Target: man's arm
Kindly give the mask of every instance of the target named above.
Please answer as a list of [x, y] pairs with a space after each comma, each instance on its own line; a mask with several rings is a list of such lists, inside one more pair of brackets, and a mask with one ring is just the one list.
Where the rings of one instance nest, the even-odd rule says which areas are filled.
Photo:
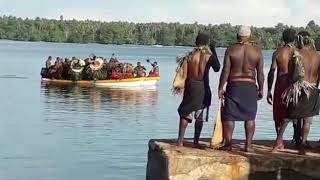
[[261, 50], [259, 50], [260, 57], [259, 58], [258, 66], [256, 68], [257, 74], [257, 78], [259, 89], [259, 93], [258, 91], [259, 98], [262, 98], [263, 96], [263, 92], [264, 78], [264, 74], [263, 70], [264, 64], [263, 58]]
[[274, 78], [274, 74], [277, 66], [276, 61], [276, 52], [274, 52], [272, 58], [272, 65], [271, 63], [270, 69], [268, 75], [268, 92], [271, 92], [273, 84]]
[[227, 49], [225, 53], [223, 68], [221, 73], [219, 85], [218, 92], [219, 98], [222, 98], [223, 96], [224, 91], [223, 90], [224, 86], [226, 83], [229, 77], [231, 65], [229, 51], [229, 49]]
[[218, 72], [220, 69], [220, 63], [218, 59], [218, 57], [214, 48], [210, 51], [212, 51], [212, 54], [210, 58], [211, 64], [211, 66], [215, 72]]
[[276, 50], [273, 54], [272, 59], [272, 61], [268, 75], [268, 89], [267, 100], [270, 105], [272, 105], [272, 94], [271, 92], [274, 80], [274, 74], [277, 66], [276, 62], [276, 58], [277, 54], [276, 56], [277, 51]]
[[318, 53], [318, 75], [317, 86], [315, 87], [319, 87], [320, 77], [320, 56]]

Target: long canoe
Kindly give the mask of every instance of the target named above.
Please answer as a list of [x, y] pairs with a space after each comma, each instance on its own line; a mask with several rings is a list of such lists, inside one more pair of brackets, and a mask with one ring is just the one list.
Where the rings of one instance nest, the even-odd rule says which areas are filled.
[[76, 84], [82, 86], [86, 86], [105, 87], [136, 87], [151, 86], [155, 86], [158, 82], [160, 79], [160, 77], [142, 77], [138, 78], [123, 79], [115, 80], [99, 80], [95, 81], [91, 80], [82, 80], [78, 81], [64, 80], [51, 79], [43, 78], [41, 79], [43, 83], [62, 84]]

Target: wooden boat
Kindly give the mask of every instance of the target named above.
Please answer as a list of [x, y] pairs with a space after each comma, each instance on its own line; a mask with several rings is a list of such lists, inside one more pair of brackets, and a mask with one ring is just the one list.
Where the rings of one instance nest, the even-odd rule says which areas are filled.
[[86, 86], [103, 87], [113, 87], [111, 88], [118, 87], [138, 87], [151, 86], [155, 86], [158, 82], [160, 79], [160, 77], [141, 77], [137, 78], [124, 79], [114, 80], [95, 80], [97, 81], [89, 80], [82, 80], [78, 81], [66, 80], [62, 80], [52, 79], [42, 78], [42, 82], [44, 83], [61, 84], [74, 84], [82, 86]]

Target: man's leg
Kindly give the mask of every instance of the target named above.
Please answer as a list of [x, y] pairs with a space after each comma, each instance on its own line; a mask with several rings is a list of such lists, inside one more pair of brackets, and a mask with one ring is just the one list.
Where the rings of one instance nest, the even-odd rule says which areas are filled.
[[203, 120], [196, 120], [195, 125], [194, 139], [193, 143], [194, 147], [197, 147], [199, 145], [199, 141], [203, 125]]
[[225, 141], [225, 145], [224, 146], [219, 149], [221, 150], [226, 150], [231, 151], [232, 149], [232, 137], [235, 125], [235, 121], [223, 120], [222, 125], [223, 123], [223, 136]]
[[293, 127], [294, 131], [293, 140], [291, 141], [295, 141], [296, 145], [297, 148], [301, 143], [301, 127], [302, 129], [301, 125], [301, 121], [299, 118], [298, 120], [293, 122]]
[[254, 135], [255, 129], [255, 120], [247, 120], [249, 121], [245, 121], [245, 126], [246, 142], [245, 151], [248, 152], [249, 152], [253, 151], [252, 146], [252, 140]]
[[183, 118], [180, 119], [179, 127], [178, 142], [178, 146], [183, 146], [183, 144], [185, 132], [189, 122], [185, 119]]
[[312, 122], [312, 117], [308, 117], [303, 119], [302, 134], [302, 140], [300, 145], [299, 146], [299, 154], [304, 155], [306, 154], [305, 149], [306, 148], [308, 147], [307, 140], [308, 135], [310, 130], [310, 125]]
[[282, 149], [284, 148], [283, 141], [283, 136], [286, 128], [289, 122], [288, 120], [284, 119], [284, 120], [280, 129], [279, 134], [276, 139], [275, 145], [274, 146], [272, 152], [276, 152], [278, 149]]
[[278, 121], [275, 121], [275, 127], [276, 133], [278, 136], [281, 126], [282, 123]]

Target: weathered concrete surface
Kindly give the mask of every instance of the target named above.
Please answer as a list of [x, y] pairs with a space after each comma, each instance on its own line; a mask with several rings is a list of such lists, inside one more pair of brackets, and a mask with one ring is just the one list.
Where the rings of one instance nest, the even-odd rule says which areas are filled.
[[[251, 153], [246, 153], [242, 151], [244, 145], [244, 141], [234, 140], [233, 152], [225, 152], [211, 149], [208, 144], [209, 139], [202, 139], [202, 141], [205, 145], [203, 149], [196, 149], [191, 147], [191, 143], [187, 143], [186, 147], [179, 147], [175, 145], [175, 141], [171, 140], [150, 140], [149, 145], [147, 172], [147, 180], [231, 180], [238, 180], [255, 179], [252, 175], [249, 177], [250, 174], [269, 172], [279, 172], [288, 170], [317, 179], [320, 178], [320, 158], [319, 149], [313, 149], [313, 152], [307, 152], [307, 155], [298, 155], [297, 151], [293, 149], [285, 149], [277, 153], [271, 153], [272, 141], [255, 141], [254, 146], [255, 152]], [[318, 146], [317, 142], [311, 142], [311, 146]]]

